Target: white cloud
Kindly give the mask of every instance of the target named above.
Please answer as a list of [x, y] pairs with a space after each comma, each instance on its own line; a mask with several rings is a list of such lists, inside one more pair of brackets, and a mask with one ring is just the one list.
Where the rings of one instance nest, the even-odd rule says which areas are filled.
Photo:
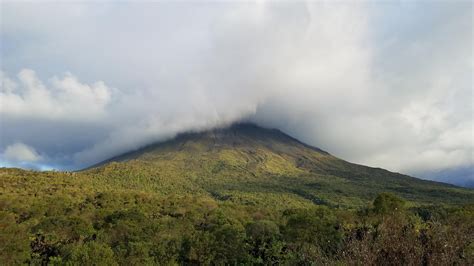
[[36, 162], [42, 159], [42, 158], [35, 150], [35, 149], [22, 143], [14, 143], [14, 144], [7, 146], [3, 154], [3, 157], [7, 160], [15, 162], [26, 162], [30, 163], [32, 162]]
[[104, 115], [104, 110], [111, 97], [111, 89], [106, 86], [104, 82], [100, 81], [90, 85], [80, 83], [72, 74], [68, 73], [63, 78], [53, 77], [49, 88], [39, 79], [34, 71], [29, 69], [22, 69], [18, 75], [19, 85], [3, 73], [1, 77], [0, 98], [1, 105], [0, 108], [0, 114], [4, 116], [12, 116], [20, 119], [25, 118], [48, 119], [54, 120], [59, 119], [75, 120], [94, 119]]
[[[246, 119], [265, 126], [276, 127], [302, 140], [350, 161], [411, 173], [473, 164], [472, 23], [472, 5], [468, 3], [422, 3], [386, 4], [310, 2], [281, 3], [237, 3], [198, 5], [190, 3], [93, 4], [7, 4], [3, 12], [3, 70], [11, 74], [19, 73], [17, 80], [2, 74], [0, 114], [2, 118], [2, 148], [17, 141], [28, 142], [57, 162], [69, 161], [73, 167], [83, 166], [152, 142], [169, 138], [181, 131], [207, 128]], [[71, 74], [55, 77], [67, 68], [81, 80]], [[22, 69], [27, 65], [39, 73]]]

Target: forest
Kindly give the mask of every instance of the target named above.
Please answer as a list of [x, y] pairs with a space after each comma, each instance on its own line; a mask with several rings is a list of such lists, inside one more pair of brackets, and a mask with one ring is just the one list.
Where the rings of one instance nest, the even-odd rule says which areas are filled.
[[255, 265], [376, 265], [474, 265], [474, 204], [418, 204], [401, 198], [392, 193], [380, 193], [364, 206], [348, 208], [311, 204], [299, 205], [286, 198], [281, 198], [281, 204], [273, 206], [220, 199], [204, 193], [191, 193], [180, 191], [161, 193], [140, 189], [132, 184], [128, 187], [123, 187], [116, 182], [88, 173], [54, 172], [38, 172], [15, 169], [0, 169], [0, 265], [234, 265], [238, 264]]

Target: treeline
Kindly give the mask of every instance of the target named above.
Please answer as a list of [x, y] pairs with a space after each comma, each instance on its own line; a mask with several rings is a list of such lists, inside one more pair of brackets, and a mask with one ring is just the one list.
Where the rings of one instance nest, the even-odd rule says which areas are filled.
[[381, 194], [366, 208], [355, 210], [333, 209], [319, 206], [281, 211], [218, 201], [210, 197], [174, 195], [160, 198], [151, 193], [135, 192], [96, 192], [78, 201], [66, 195], [45, 197], [35, 200], [33, 195], [28, 201], [16, 200], [0, 200], [0, 265], [32, 264], [37, 265], [206, 265], [266, 264], [309, 265], [329, 264], [348, 265], [474, 265], [474, 205], [459, 207], [427, 206], [408, 207], [405, 201], [391, 194]]

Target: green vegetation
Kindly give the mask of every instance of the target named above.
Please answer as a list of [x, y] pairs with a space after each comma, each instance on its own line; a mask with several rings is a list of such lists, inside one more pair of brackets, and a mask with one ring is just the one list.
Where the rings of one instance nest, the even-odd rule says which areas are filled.
[[474, 265], [474, 192], [469, 190], [348, 163], [319, 150], [307, 146], [279, 132], [247, 126], [240, 126], [226, 130], [184, 135], [174, 140], [121, 156], [93, 168], [78, 172], [39, 172], [16, 169], [0, 169], [0, 265], [31, 264], [78, 265], [277, 264], [335, 264], [340, 265], [351, 264], [447, 264]]

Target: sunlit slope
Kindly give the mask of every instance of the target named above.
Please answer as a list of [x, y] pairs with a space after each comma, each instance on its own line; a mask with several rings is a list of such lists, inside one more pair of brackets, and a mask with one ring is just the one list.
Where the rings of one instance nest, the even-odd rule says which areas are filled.
[[173, 140], [151, 146], [113, 158], [81, 173], [102, 180], [107, 184], [128, 189], [132, 188], [161, 194], [188, 193], [209, 195], [218, 200], [250, 205], [264, 205], [286, 207], [290, 205], [301, 206], [313, 204], [320, 204], [332, 206], [361, 206], [373, 199], [378, 193], [386, 191], [395, 193], [408, 200], [420, 203], [444, 203], [453, 204], [474, 202], [474, 194], [472, 190], [458, 188], [447, 184], [426, 181], [380, 169], [353, 164], [339, 159], [321, 150], [304, 144], [277, 130], [264, 129], [250, 124], [239, 124], [229, 128], [197, 133], [182, 134]]

